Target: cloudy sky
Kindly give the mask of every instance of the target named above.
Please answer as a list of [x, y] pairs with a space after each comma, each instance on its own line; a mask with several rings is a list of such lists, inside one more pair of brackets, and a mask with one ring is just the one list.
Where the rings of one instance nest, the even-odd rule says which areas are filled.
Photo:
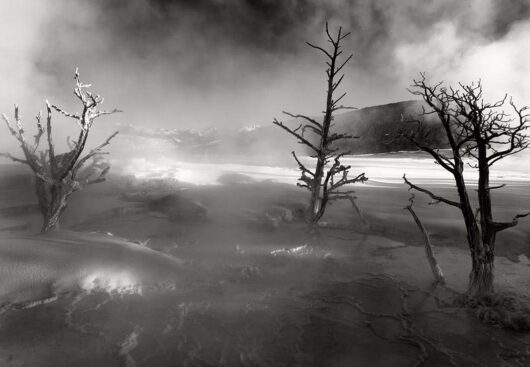
[[343, 47], [354, 54], [342, 87], [349, 93], [347, 103], [359, 107], [411, 99], [406, 89], [413, 77], [423, 70], [434, 80], [465, 81], [481, 78], [490, 94], [495, 97], [508, 91], [521, 104], [530, 104], [530, 0], [268, 0], [2, 0], [0, 4], [1, 23], [0, 56], [0, 112], [11, 112], [13, 103], [19, 103], [27, 120], [40, 109], [45, 98], [74, 110], [76, 103], [71, 94], [73, 70], [78, 66], [85, 81], [93, 83], [95, 90], [104, 96], [108, 108], [119, 107], [126, 113], [108, 118], [100, 124], [124, 123], [169, 128], [233, 126], [268, 123], [283, 110], [312, 114], [321, 111], [324, 99], [324, 59], [303, 42], [323, 43], [324, 23], [328, 20], [333, 30], [340, 25], [352, 34]]

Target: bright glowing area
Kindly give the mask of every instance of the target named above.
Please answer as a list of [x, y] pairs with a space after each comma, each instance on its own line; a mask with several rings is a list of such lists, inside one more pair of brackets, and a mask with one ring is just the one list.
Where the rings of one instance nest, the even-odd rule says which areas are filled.
[[[300, 172], [294, 167], [294, 162], [287, 161], [285, 166], [268, 166], [253, 164], [187, 162], [167, 159], [149, 160], [143, 159], [132, 159], [126, 162], [123, 169], [123, 173], [141, 179], [170, 179], [200, 185], [216, 185], [221, 184], [216, 180], [225, 173], [236, 173], [248, 176], [258, 181], [265, 180], [271, 180], [279, 183], [296, 184]], [[352, 172], [364, 172], [369, 179], [364, 185], [375, 186], [382, 184], [401, 185], [403, 173], [407, 173], [407, 177], [413, 178], [418, 184], [453, 185], [453, 180], [450, 174], [434, 163], [434, 159], [408, 152], [398, 152], [391, 155], [381, 154], [351, 156], [343, 159], [343, 163], [352, 166]], [[494, 166], [491, 172], [491, 182], [508, 181], [514, 183], [530, 181], [530, 173], [525, 170], [527, 158], [523, 157], [508, 157]], [[471, 184], [478, 179], [476, 170], [472, 169], [466, 164], [465, 175]], [[313, 158], [301, 157], [303, 163], [311, 166]]]
[[216, 180], [222, 175], [228, 173], [236, 173], [246, 175], [258, 181], [263, 180], [271, 179], [277, 182], [295, 184], [298, 176], [298, 170], [293, 167], [276, 167], [247, 164], [219, 163], [188, 162], [166, 159], [150, 160], [141, 158], [143, 159], [132, 159], [126, 162], [123, 169], [123, 174], [130, 175], [140, 179], [173, 179], [184, 182], [191, 183], [198, 185], [216, 185], [221, 184]]
[[80, 287], [87, 292], [91, 292], [102, 291], [111, 294], [141, 294], [142, 290], [138, 280], [134, 275], [127, 271], [115, 271], [106, 269], [104, 270], [97, 270], [82, 278], [80, 282]]

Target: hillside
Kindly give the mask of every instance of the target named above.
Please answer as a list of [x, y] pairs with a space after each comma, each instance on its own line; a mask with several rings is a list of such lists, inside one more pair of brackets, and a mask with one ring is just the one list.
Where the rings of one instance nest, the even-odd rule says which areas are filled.
[[335, 116], [335, 130], [361, 137], [350, 142], [346, 141], [339, 145], [343, 149], [358, 154], [418, 150], [408, 139], [400, 137], [399, 130], [413, 129], [417, 126], [409, 121], [415, 119], [422, 119], [430, 132], [426, 141], [429, 145], [441, 148], [446, 147], [442, 128], [435, 116], [421, 116], [423, 101], [405, 101], [401, 102], [364, 108]]
[[[160, 139], [170, 142], [180, 154], [189, 155], [235, 155], [268, 156], [284, 156], [294, 150], [302, 154], [309, 153], [292, 137], [272, 124], [265, 126], [257, 125], [236, 130], [227, 130], [216, 129], [198, 130], [188, 129], [182, 130], [174, 129], [170, 130], [164, 129], [153, 130], [141, 129], [131, 126], [127, 126], [120, 129], [122, 134], [154, 139]], [[405, 101], [397, 103], [368, 107], [336, 115], [335, 120], [335, 131], [345, 132], [361, 138], [343, 141], [338, 144], [341, 150], [348, 151], [354, 154], [361, 154], [416, 150], [412, 143], [399, 135], [399, 130], [415, 127], [412, 123], [405, 121], [411, 119], [420, 118], [423, 103], [419, 101]], [[436, 123], [435, 117], [427, 116], [428, 118], [421, 117], [430, 129], [429, 144], [440, 148], [444, 147], [443, 131]], [[296, 127], [297, 121], [286, 121], [286, 123]]]

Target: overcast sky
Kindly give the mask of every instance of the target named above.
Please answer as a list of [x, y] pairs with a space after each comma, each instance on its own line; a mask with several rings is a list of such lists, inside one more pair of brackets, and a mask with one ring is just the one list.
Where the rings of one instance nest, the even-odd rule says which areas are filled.
[[325, 22], [329, 20], [332, 30], [340, 26], [353, 33], [343, 47], [355, 54], [347, 70], [343, 88], [348, 92], [347, 103], [359, 107], [411, 99], [406, 89], [413, 77], [423, 70], [434, 80], [465, 81], [482, 78], [486, 89], [495, 96], [506, 92], [514, 96], [519, 104], [530, 104], [530, 0], [305, 0], [128, 0], [1, 0], [0, 5], [1, 23], [0, 56], [0, 111], [11, 113], [13, 103], [18, 102], [27, 121], [42, 107], [45, 98], [74, 110], [75, 101], [71, 93], [73, 70], [79, 66], [83, 80], [93, 83], [96, 91], [104, 96], [108, 108], [119, 107], [126, 113], [99, 122], [106, 125], [121, 122], [157, 127], [194, 128], [267, 124], [283, 110], [311, 114], [320, 112], [323, 108], [325, 79], [323, 59], [320, 54], [306, 46], [304, 42], [322, 43]]

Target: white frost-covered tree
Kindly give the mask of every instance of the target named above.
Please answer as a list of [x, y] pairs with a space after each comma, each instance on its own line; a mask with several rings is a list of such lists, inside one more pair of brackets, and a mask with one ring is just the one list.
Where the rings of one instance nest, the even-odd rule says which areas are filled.
[[[44, 119], [40, 112], [36, 117], [37, 132], [33, 137], [29, 138], [26, 133], [19, 112], [19, 108], [15, 105], [13, 122], [5, 115], [1, 115], [11, 134], [18, 140], [24, 156], [20, 159], [7, 152], [0, 154], [16, 162], [25, 164], [30, 167], [34, 174], [36, 194], [38, 199], [38, 205], [43, 217], [41, 232], [56, 229], [59, 224], [59, 218], [66, 208], [71, 194], [87, 185], [103, 182], [110, 168], [104, 161], [102, 155], [106, 153], [102, 151], [119, 132], [112, 133], [103, 143], [86, 153], [84, 152], [89, 134], [94, 122], [98, 117], [119, 112], [118, 110], [106, 111], [97, 109], [103, 102], [103, 98], [89, 90], [92, 85], [81, 83], [77, 69], [74, 78], [76, 84], [74, 90], [74, 94], [82, 104], [80, 113], [70, 113], [61, 108], [46, 101], [46, 115]], [[77, 122], [80, 130], [76, 140], [67, 139], [69, 150], [60, 154], [56, 154], [52, 133], [52, 109]], [[44, 136], [46, 141], [46, 146], [41, 149], [40, 144]]]

